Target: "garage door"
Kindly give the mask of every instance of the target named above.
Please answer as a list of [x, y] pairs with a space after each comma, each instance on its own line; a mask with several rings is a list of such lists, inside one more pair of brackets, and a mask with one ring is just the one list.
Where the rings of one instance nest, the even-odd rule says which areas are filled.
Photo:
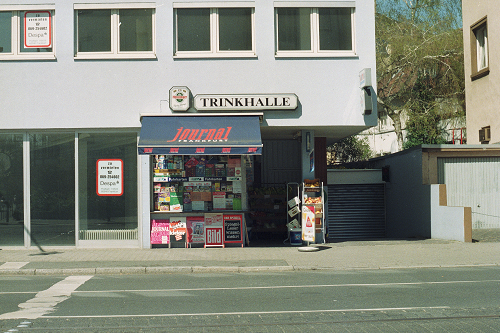
[[343, 184], [341, 185], [328, 185], [328, 240], [332, 242], [335, 241], [343, 241], [382, 238], [386, 238], [385, 207], [385, 184]]

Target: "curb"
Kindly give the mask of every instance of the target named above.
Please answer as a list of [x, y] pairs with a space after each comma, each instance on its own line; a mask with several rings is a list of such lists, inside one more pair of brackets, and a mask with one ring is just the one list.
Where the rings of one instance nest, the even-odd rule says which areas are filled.
[[304, 266], [255, 266], [251, 267], [241, 266], [180, 266], [176, 267], [172, 266], [156, 267], [110, 267], [88, 268], [26, 269], [0, 269], [0, 276], [26, 276], [73, 275], [112, 275], [141, 274], [177, 274], [200, 273], [242, 273], [265, 272], [318, 271], [380, 270], [401, 269], [424, 269], [447, 268], [487, 267], [500, 267], [500, 264], [455, 264], [453, 265], [430, 265], [408, 266], [391, 266], [369, 267], [326, 267]]

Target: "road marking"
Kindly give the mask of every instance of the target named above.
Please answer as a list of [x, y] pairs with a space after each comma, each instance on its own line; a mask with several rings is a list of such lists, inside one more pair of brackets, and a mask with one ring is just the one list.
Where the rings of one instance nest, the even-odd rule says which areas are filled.
[[6, 269], [4, 270], [13, 269], [19, 269], [28, 264], [30, 262], [5, 262], [4, 264], [0, 265], [0, 268], [1, 270]]
[[499, 283], [500, 280], [482, 280], [480, 281], [440, 281], [418, 282], [402, 282], [388, 283], [352, 284], [333, 284], [311, 285], [295, 285], [273, 286], [238, 287], [225, 287], [203, 288], [199, 288], [155, 289], [136, 289], [114, 290], [88, 291], [75, 291], [75, 294], [92, 293], [113, 293], [136, 292], [160, 292], [164, 291], [173, 292], [182, 292], [222, 290], [252, 290], [275, 289], [313, 288], [326, 288], [349, 287], [375, 287], [398, 286], [411, 286], [441, 284], [458, 284], [481, 283]]
[[301, 310], [279, 311], [232, 312], [204, 313], [184, 313], [162, 314], [139, 314], [133, 315], [129, 314], [123, 315], [78, 315], [56, 316], [44, 316], [44, 318], [71, 319], [69, 318], [121, 318], [128, 317], [126, 318], [135, 317], [174, 317], [179, 316], [183, 317], [188, 316], [201, 316], [244, 315], [255, 315], [278, 314], [287, 314], [310, 313], [326, 313], [349, 312], [363, 312], [386, 311], [403, 311], [420, 310], [443, 309], [449, 309], [449, 306], [436, 306], [432, 307], [409, 307], [387, 308], [374, 308], [352, 309], [337, 309], [315, 310]]
[[68, 276], [68, 277], [45, 290], [38, 292], [35, 297], [25, 302], [18, 305], [20, 310], [13, 312], [1, 314], [0, 319], [36, 319], [54, 311], [56, 305], [69, 298], [74, 291], [85, 282], [92, 278], [92, 276]]

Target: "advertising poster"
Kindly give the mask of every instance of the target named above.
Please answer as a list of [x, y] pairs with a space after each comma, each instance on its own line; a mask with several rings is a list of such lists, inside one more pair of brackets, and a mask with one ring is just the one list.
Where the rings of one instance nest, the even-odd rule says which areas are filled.
[[151, 244], [168, 244], [170, 235], [169, 230], [169, 220], [157, 220], [153, 219], [151, 222]]
[[205, 215], [204, 213], [205, 225], [207, 227], [223, 227], [223, 214], [221, 213], [206, 213]]
[[315, 221], [314, 206], [305, 206], [303, 207], [302, 218], [302, 240], [304, 241], [315, 242]]
[[224, 215], [224, 243], [239, 243], [243, 244], [242, 227], [242, 215], [238, 214], [232, 215]]
[[52, 47], [51, 42], [51, 15], [49, 11], [26, 11], [24, 17], [24, 47], [29, 48], [48, 48]]
[[186, 217], [171, 217], [170, 220], [170, 229], [169, 227], [170, 235], [170, 242], [171, 246], [175, 244], [181, 246], [185, 247], [186, 245], [186, 230], [187, 232], [186, 223]]
[[187, 239], [188, 243], [204, 243], [205, 241], [205, 229], [204, 224], [205, 226], [204, 217], [202, 216], [193, 216], [191, 217], [187, 217]]
[[213, 247], [217, 246], [224, 247], [223, 240], [223, 228], [221, 227], [206, 227], [205, 230], [205, 247]]
[[98, 196], [119, 196], [123, 195], [123, 160], [119, 159], [99, 159], [96, 163], [96, 191]]

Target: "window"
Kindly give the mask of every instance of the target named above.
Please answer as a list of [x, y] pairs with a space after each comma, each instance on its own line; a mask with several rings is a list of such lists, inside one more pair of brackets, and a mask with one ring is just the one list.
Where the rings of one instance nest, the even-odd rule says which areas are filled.
[[[276, 55], [288, 57], [292, 56], [344, 56], [355, 55], [354, 44], [354, 7], [337, 7], [331, 2], [325, 2], [324, 5], [329, 7], [310, 8], [294, 7], [292, 2], [285, 2], [281, 3], [275, 3], [276, 9]], [[349, 2], [341, 2], [344, 5]]]
[[227, 4], [232, 7], [213, 8], [207, 3], [188, 4], [186, 3], [174, 3], [176, 22], [175, 56], [180, 57], [250, 57], [255, 56], [254, 35], [254, 12], [253, 3], [245, 2]]
[[487, 20], [485, 16], [484, 18], [474, 24], [471, 28], [471, 76], [472, 80], [478, 79], [489, 74], [488, 38], [487, 29]]
[[54, 45], [54, 22], [55, 14], [53, 5], [45, 5], [41, 6], [37, 5], [30, 6], [26, 5], [16, 5], [10, 6], [4, 5], [0, 5], [0, 60], [34, 60], [41, 59], [46, 60], [55, 58]]
[[75, 10], [75, 58], [89, 58], [93, 59], [100, 58], [155, 58], [154, 28], [155, 11], [152, 4], [145, 3], [135, 4], [121, 4], [119, 8], [114, 8], [115, 5], [103, 4], [79, 4], [74, 6]]

